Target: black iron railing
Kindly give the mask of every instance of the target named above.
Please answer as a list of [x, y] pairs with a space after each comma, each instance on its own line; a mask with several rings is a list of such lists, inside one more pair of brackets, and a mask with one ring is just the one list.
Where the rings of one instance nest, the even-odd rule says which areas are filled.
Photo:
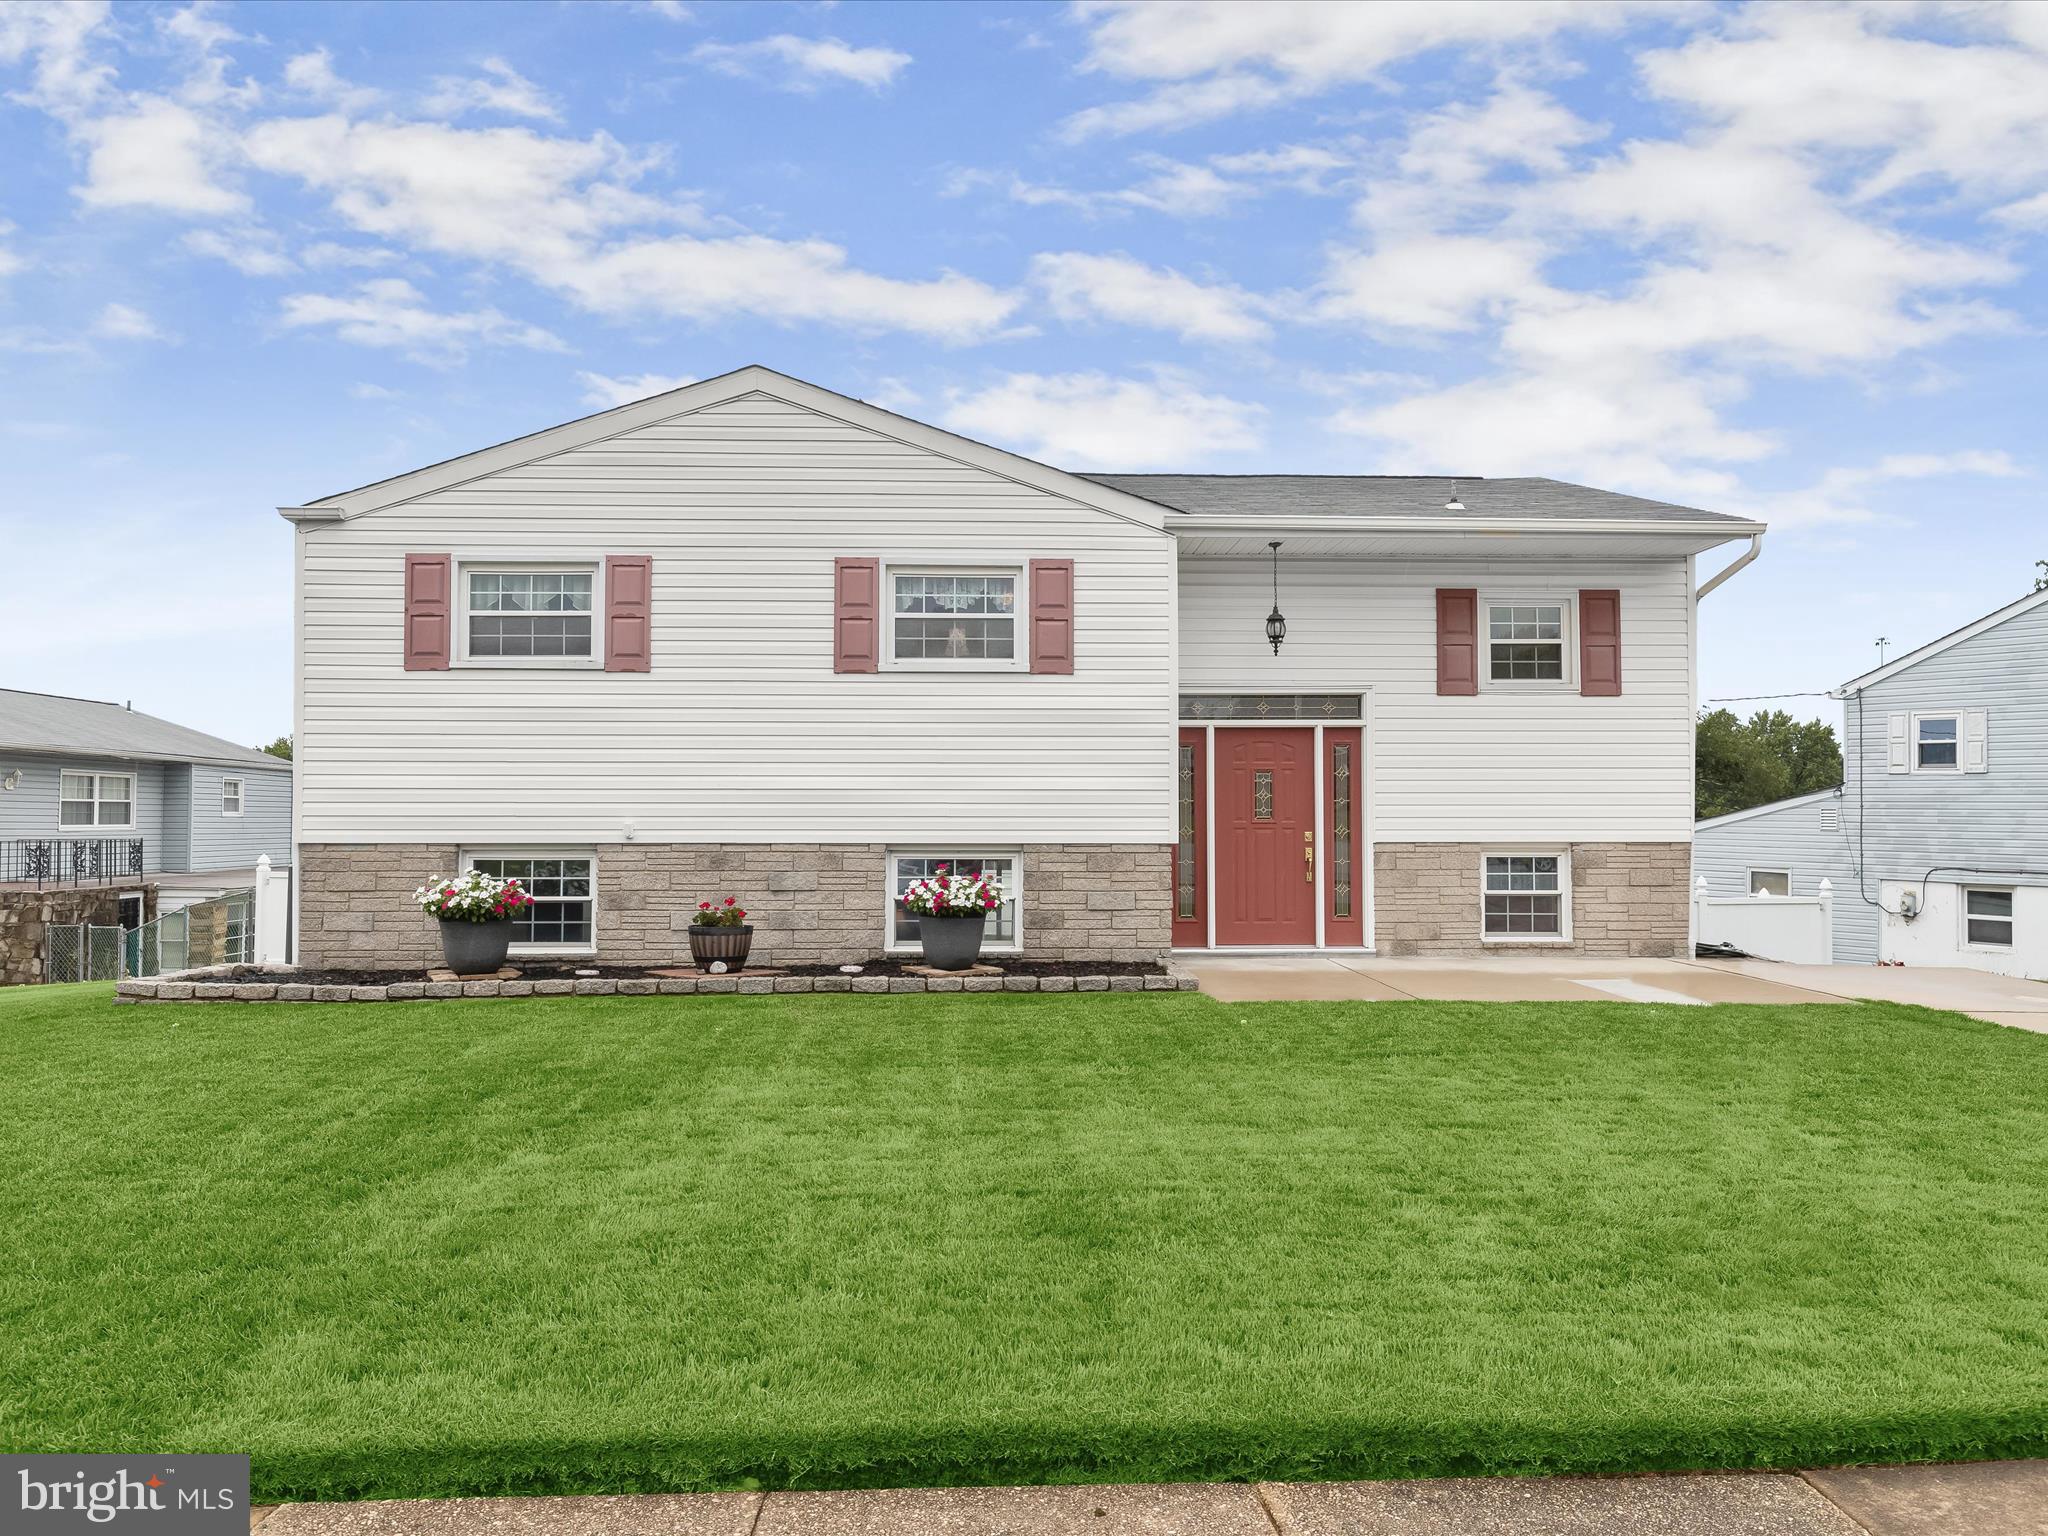
[[31, 883], [37, 886], [102, 884], [141, 876], [144, 868], [144, 840], [140, 838], [52, 838], [0, 840], [0, 883]]

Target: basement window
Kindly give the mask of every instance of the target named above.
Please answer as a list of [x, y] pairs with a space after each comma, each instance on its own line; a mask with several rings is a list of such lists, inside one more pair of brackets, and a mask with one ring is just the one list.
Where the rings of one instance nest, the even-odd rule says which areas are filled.
[[1483, 940], [1489, 942], [1560, 942], [1568, 938], [1567, 923], [1569, 884], [1568, 861], [1562, 853], [1486, 854], [1483, 859]]
[[2011, 948], [2014, 937], [2014, 891], [1968, 888], [1965, 892], [1965, 936], [1967, 944]]

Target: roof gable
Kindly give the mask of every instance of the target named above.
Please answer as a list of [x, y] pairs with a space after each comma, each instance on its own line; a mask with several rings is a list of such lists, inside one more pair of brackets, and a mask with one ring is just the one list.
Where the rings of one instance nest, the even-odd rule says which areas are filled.
[[1839, 699], [1873, 685], [1888, 680], [1907, 669], [1941, 654], [2009, 621], [2032, 611], [2048, 601], [2048, 588], [2042, 588], [1977, 619], [1878, 668], [1847, 681], [1831, 691], [1831, 696]]
[[982, 470], [1145, 527], [1163, 529], [1167, 510], [1154, 502], [752, 364], [731, 373], [663, 393], [297, 507], [278, 509], [289, 521], [318, 523], [346, 521], [447, 489], [751, 395], [775, 399]]
[[1839, 800], [1844, 793], [1841, 786], [1792, 797], [1697, 821], [1694, 828], [1695, 833], [1701, 831], [1760, 818], [1796, 808], [1818, 804], [1831, 800]]

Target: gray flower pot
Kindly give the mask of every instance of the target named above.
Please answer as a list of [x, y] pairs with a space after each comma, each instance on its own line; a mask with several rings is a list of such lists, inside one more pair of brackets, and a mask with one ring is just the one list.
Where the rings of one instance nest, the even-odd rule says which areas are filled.
[[508, 920], [473, 922], [442, 920], [439, 926], [444, 955], [448, 968], [460, 975], [487, 975], [496, 971], [505, 964], [514, 925]]
[[986, 913], [977, 913], [970, 916], [924, 916], [919, 918], [919, 931], [925, 962], [928, 966], [947, 971], [961, 971], [973, 967], [978, 959], [985, 931]]

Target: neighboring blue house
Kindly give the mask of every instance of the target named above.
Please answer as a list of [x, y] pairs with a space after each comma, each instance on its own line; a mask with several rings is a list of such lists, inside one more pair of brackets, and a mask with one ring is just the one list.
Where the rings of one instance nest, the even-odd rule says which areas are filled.
[[1812, 896], [1824, 876], [1834, 890], [1834, 958], [1840, 962], [1956, 966], [2048, 981], [2048, 589], [2023, 598], [1831, 691], [1844, 705], [1845, 784], [1841, 790], [1790, 799], [1696, 824], [1693, 867], [1712, 897], [1740, 897], [1762, 888], [1774, 895]]
[[280, 868], [291, 862], [292, 768], [290, 762], [112, 703], [0, 689], [0, 884], [138, 883], [157, 887], [157, 909], [171, 911], [227, 889], [250, 884], [260, 854]]

